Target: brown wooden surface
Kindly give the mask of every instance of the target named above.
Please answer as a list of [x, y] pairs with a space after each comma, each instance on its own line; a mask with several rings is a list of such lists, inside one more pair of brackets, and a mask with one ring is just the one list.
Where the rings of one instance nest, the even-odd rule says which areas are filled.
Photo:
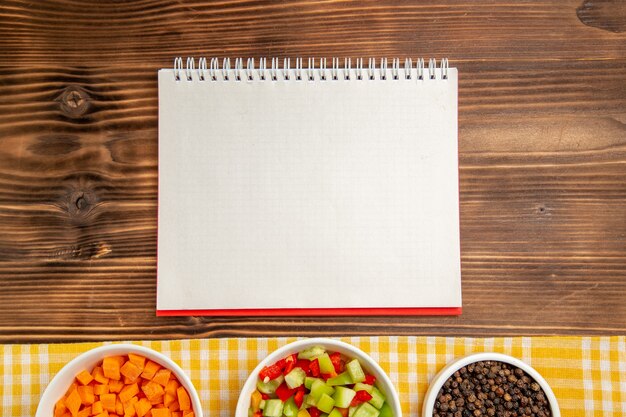
[[[459, 335], [626, 334], [626, 1], [467, 2], [345, 1], [254, 2], [250, 1], [187, 2], [147, 0], [131, 2], [5, 1], [0, 6], [0, 342], [16, 342], [273, 335], [433, 334]], [[157, 173], [157, 68], [170, 67], [174, 56], [232, 57], [262, 56], [447, 57], [460, 71], [459, 118], [461, 222], [464, 311], [461, 317], [327, 318], [155, 318]]]

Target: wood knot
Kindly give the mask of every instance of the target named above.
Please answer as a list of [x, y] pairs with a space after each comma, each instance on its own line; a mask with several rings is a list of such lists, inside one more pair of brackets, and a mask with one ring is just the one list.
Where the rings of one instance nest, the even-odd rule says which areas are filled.
[[622, 0], [584, 0], [582, 5], [576, 10], [577, 16], [582, 23], [586, 25], [611, 32], [618, 33], [626, 31], [626, 3]]
[[535, 213], [539, 215], [549, 215], [551, 214], [549, 209], [543, 204], [540, 203], [535, 206]]
[[65, 115], [71, 118], [78, 118], [83, 116], [89, 109], [90, 105], [90, 101], [88, 93], [80, 87], [75, 85], [72, 85], [65, 88], [57, 100], [61, 110]]
[[71, 218], [75, 220], [85, 219], [97, 203], [96, 195], [93, 192], [78, 190], [71, 193], [68, 198], [67, 205], [67, 211]]

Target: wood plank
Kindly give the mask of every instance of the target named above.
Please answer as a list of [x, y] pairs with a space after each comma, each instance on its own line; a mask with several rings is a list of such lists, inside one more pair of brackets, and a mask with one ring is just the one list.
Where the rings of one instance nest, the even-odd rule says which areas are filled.
[[[0, 291], [0, 342], [282, 335], [430, 334], [451, 335], [622, 334], [626, 331], [626, 79], [626, 35], [618, 18], [623, 12], [623, 2], [584, 2], [469, 3], [403, 2], [300, 1], [296, 3], [243, 1], [201, 2], [140, 1], [129, 3], [55, 1], [31, 3], [11, 0], [0, 6]], [[462, 317], [326, 318], [156, 318], [157, 102], [156, 69], [171, 65], [174, 55], [213, 56], [302, 56], [449, 57], [460, 73], [459, 124], [462, 261], [464, 309]]]
[[[126, 3], [55, 1], [30, 3], [22, 0], [8, 0], [4, 4], [0, 29], [0, 60], [23, 65], [41, 64], [100, 65], [111, 60], [121, 65], [147, 63], [160, 66], [168, 65], [174, 55], [259, 56], [323, 56], [327, 55], [348, 56], [399, 56], [418, 54], [437, 57], [446, 56], [456, 60], [510, 60], [565, 59], [570, 60], [620, 58], [625, 54], [624, 34], [605, 30], [605, 22], [619, 16], [624, 7], [621, 1], [612, 1], [600, 12], [579, 12], [581, 1], [479, 2], [453, 1], [443, 5], [434, 0], [423, 2], [389, 1], [300, 1], [287, 3], [266, 1], [180, 2], [165, 0]], [[596, 27], [587, 25], [592, 19]]]

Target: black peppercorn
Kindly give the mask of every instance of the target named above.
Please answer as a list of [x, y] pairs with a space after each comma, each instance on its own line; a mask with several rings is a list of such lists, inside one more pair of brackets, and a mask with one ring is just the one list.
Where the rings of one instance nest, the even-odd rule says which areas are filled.
[[493, 361], [482, 361], [473, 363], [459, 369], [444, 383], [438, 395], [433, 412], [433, 417], [520, 417], [524, 416], [537, 417], [551, 417], [550, 407], [539, 384], [531, 378], [522, 370], [505, 363]]

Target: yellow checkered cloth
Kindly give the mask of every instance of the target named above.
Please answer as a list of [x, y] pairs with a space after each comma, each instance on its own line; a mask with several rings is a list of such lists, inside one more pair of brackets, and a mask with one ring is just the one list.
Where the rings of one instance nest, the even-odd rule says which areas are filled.
[[[443, 366], [454, 359], [475, 352], [491, 351], [505, 353], [521, 359], [535, 368], [550, 384], [559, 402], [563, 416], [626, 416], [626, 337], [538, 337], [504, 338], [378, 337], [339, 338], [360, 348], [380, 364], [390, 377], [399, 392], [404, 416], [420, 416], [423, 398], [430, 381]], [[261, 359], [277, 348], [298, 339], [292, 338], [231, 339], [207, 339], [133, 342], [159, 351], [172, 358], [188, 373], [198, 391], [205, 416], [233, 417], [239, 392], [249, 374]], [[3, 417], [21, 416], [29, 417], [35, 414], [39, 398], [51, 378], [69, 361], [79, 354], [105, 343], [0, 345], [0, 396]]]

